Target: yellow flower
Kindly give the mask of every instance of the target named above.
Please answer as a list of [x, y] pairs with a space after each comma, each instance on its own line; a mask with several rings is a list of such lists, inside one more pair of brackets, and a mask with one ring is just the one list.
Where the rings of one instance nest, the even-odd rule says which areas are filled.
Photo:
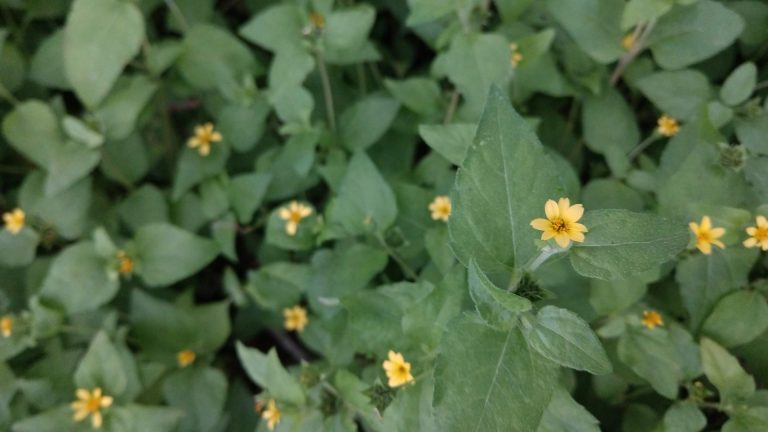
[[630, 50], [633, 46], [635, 42], [635, 37], [633, 32], [626, 34], [622, 39], [621, 44], [621, 45], [624, 50]]
[[450, 216], [452, 211], [452, 207], [450, 199], [448, 196], [437, 196], [429, 205], [429, 209], [433, 220], [438, 220], [447, 221]]
[[214, 125], [209, 122], [202, 125], [195, 126], [194, 135], [188, 140], [187, 145], [191, 148], [197, 148], [200, 155], [205, 156], [210, 155], [211, 143], [220, 142], [223, 138], [221, 134], [214, 130]]
[[756, 218], [756, 226], [746, 228], [746, 232], [751, 237], [743, 242], [743, 246], [750, 248], [755, 247], [759, 247], [764, 251], [768, 251], [768, 220], [765, 216], [759, 215]]
[[518, 47], [517, 43], [511, 43], [510, 46], [511, 55], [510, 60], [511, 64], [513, 68], [518, 66], [518, 65], [523, 59], [524, 58], [522, 54], [518, 51]]
[[76, 394], [77, 400], [71, 403], [71, 407], [74, 411], [73, 419], [77, 422], [82, 421], [91, 414], [91, 423], [92, 427], [97, 429], [102, 426], [103, 420], [101, 409], [110, 407], [113, 402], [113, 398], [102, 394], [101, 388], [97, 387], [91, 392], [85, 389], [77, 389]]
[[411, 373], [411, 364], [405, 361], [403, 356], [401, 353], [397, 353], [393, 351], [388, 351], [388, 360], [383, 362], [383, 367], [388, 378], [388, 385], [394, 388], [413, 381], [414, 379]]
[[726, 231], [724, 228], [712, 228], [709, 216], [704, 216], [700, 225], [690, 221], [689, 226], [696, 237], [696, 247], [703, 253], [707, 255], [711, 254], [713, 244], [724, 250], [725, 245], [718, 239], [724, 235]]
[[679, 131], [680, 127], [676, 119], [666, 115], [662, 115], [657, 121], [658, 128], [657, 129], [660, 134], [666, 137], [670, 137], [676, 135]]
[[325, 19], [323, 15], [316, 11], [314, 11], [310, 14], [309, 19], [310, 17], [310, 23], [312, 27], [318, 30], [322, 30], [324, 28], [325, 24]]
[[118, 272], [123, 275], [129, 275], [133, 272], [135, 264], [133, 260], [123, 251], [118, 251], [116, 255], [118, 260]]
[[3, 220], [5, 224], [5, 229], [14, 235], [19, 233], [23, 228], [25, 224], [26, 218], [25, 212], [18, 207], [10, 212], [4, 213], [3, 216]]
[[14, 324], [13, 318], [7, 315], [0, 318], [0, 331], [5, 339], [12, 335]]
[[663, 320], [660, 314], [653, 310], [645, 310], [643, 313], [643, 317], [641, 321], [642, 325], [649, 329], [653, 329], [658, 326], [663, 326]]
[[540, 218], [535, 219], [529, 224], [535, 229], [543, 231], [541, 240], [548, 240], [554, 238], [556, 242], [560, 247], [565, 248], [569, 245], [571, 240], [577, 242], [583, 242], [585, 238], [584, 233], [589, 232], [583, 224], [577, 223], [581, 218], [584, 212], [584, 207], [580, 204], [570, 205], [569, 198], [560, 198], [558, 203], [550, 199], [545, 203], [545, 209], [546, 219]]
[[291, 201], [289, 205], [280, 209], [279, 216], [281, 219], [286, 221], [285, 230], [289, 236], [294, 236], [297, 231], [299, 223], [305, 218], [311, 215], [313, 211], [310, 207], [304, 205], [296, 201]]
[[184, 368], [192, 364], [196, 359], [196, 355], [194, 351], [187, 349], [188, 350], [183, 350], [177, 353], [176, 357], [179, 367]]
[[281, 417], [281, 413], [276, 404], [274, 399], [270, 399], [267, 404], [267, 409], [262, 412], [262, 418], [266, 420], [269, 430], [273, 430], [280, 421]]
[[283, 310], [284, 320], [284, 325], [287, 330], [292, 331], [296, 331], [300, 332], [304, 329], [308, 322], [307, 311], [306, 309], [298, 305], [291, 308], [286, 308]]

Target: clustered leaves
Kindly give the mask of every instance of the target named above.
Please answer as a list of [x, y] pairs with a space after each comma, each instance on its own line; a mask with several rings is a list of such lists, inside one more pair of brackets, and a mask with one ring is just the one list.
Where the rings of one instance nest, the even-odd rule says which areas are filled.
[[0, 431], [25, 432], [412, 431], [580, 431], [756, 432], [768, 430], [768, 97], [768, 4], [750, 0], [367, 0], [362, 2], [323, 0], [0, 0], [0, 423]]

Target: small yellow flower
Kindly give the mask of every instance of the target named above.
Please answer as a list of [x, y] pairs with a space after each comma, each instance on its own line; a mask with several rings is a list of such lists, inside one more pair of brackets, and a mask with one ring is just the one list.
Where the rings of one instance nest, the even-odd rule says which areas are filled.
[[74, 411], [73, 419], [77, 422], [83, 421], [86, 417], [91, 416], [91, 424], [93, 428], [98, 429], [102, 426], [103, 418], [101, 412], [102, 408], [107, 408], [111, 406], [114, 399], [110, 396], [102, 395], [102, 389], [97, 387], [91, 392], [85, 389], [77, 389], [76, 394], [77, 400], [69, 404]]
[[267, 409], [262, 412], [262, 418], [267, 421], [267, 425], [269, 430], [273, 430], [280, 421], [281, 417], [281, 412], [277, 407], [274, 399], [270, 399], [267, 404]]
[[18, 234], [22, 230], [25, 225], [26, 217], [25, 212], [18, 207], [10, 212], [4, 213], [3, 216], [3, 220], [5, 224], [5, 229], [12, 234]]
[[393, 388], [400, 386], [407, 383], [412, 382], [414, 378], [411, 373], [411, 364], [405, 361], [402, 354], [392, 351], [388, 351], [388, 360], [383, 362], [383, 367], [388, 378], [388, 385]]
[[323, 15], [316, 11], [313, 11], [310, 15], [309, 17], [311, 26], [316, 29], [318, 30], [322, 30], [324, 28], [325, 24], [325, 19]]
[[187, 349], [181, 351], [177, 353], [176, 357], [179, 367], [184, 368], [192, 364], [196, 359], [196, 353], [191, 350]]
[[657, 129], [660, 134], [666, 137], [671, 137], [675, 135], [679, 132], [680, 127], [676, 119], [666, 115], [662, 115], [657, 121], [658, 128]]
[[642, 325], [649, 329], [653, 329], [658, 326], [662, 326], [664, 323], [661, 315], [657, 312], [653, 310], [645, 310], [643, 313], [643, 317], [641, 321]]
[[0, 318], [0, 331], [3, 337], [6, 338], [10, 337], [12, 335], [14, 324], [13, 318], [7, 315]]
[[297, 305], [290, 308], [286, 308], [283, 310], [284, 320], [284, 325], [287, 330], [300, 332], [304, 329], [308, 322], [307, 310], [299, 305]]
[[558, 203], [550, 199], [545, 203], [545, 209], [546, 219], [540, 218], [535, 219], [529, 224], [535, 229], [543, 231], [541, 240], [548, 240], [554, 238], [556, 242], [560, 247], [565, 248], [570, 244], [570, 241], [583, 242], [585, 238], [584, 233], [589, 232], [583, 224], [577, 223], [583, 215], [584, 209], [581, 204], [577, 204], [571, 205], [569, 198], [560, 198]]
[[510, 61], [513, 68], [518, 66], [521, 61], [522, 61], [524, 57], [523, 56], [518, 50], [518, 44], [516, 43], [511, 43], [510, 46], [510, 50], [511, 54]]
[[696, 237], [696, 247], [703, 253], [707, 255], [711, 254], [713, 244], [724, 250], [725, 245], [718, 239], [724, 235], [726, 231], [725, 229], [720, 227], [716, 228], [712, 228], [711, 221], [709, 216], [703, 216], [700, 225], [693, 222], [689, 222], [689, 227]]
[[296, 201], [291, 201], [289, 205], [280, 209], [279, 216], [281, 219], [286, 221], [285, 230], [289, 236], [294, 236], [297, 231], [299, 223], [305, 218], [311, 215], [313, 212], [311, 208]]
[[451, 215], [452, 209], [452, 205], [449, 196], [437, 196], [429, 205], [429, 209], [431, 213], [431, 218], [434, 220], [438, 220], [447, 221]]
[[759, 215], [756, 218], [756, 226], [746, 228], [746, 232], [751, 237], [743, 242], [743, 246], [750, 248], [755, 247], [759, 247], [764, 251], [768, 251], [768, 220], [765, 216]]
[[622, 38], [621, 45], [624, 50], [630, 50], [633, 46], [635, 42], [635, 39], [634, 32], [632, 32], [627, 34]]
[[208, 121], [206, 124], [196, 126], [194, 130], [194, 135], [187, 142], [188, 147], [193, 148], [197, 148], [200, 155], [205, 156], [210, 155], [211, 143], [222, 141], [223, 137], [220, 133], [214, 130], [214, 125]]
[[118, 260], [118, 272], [123, 275], [130, 275], [133, 271], [135, 266], [135, 262], [123, 251], [118, 251], [116, 255]]

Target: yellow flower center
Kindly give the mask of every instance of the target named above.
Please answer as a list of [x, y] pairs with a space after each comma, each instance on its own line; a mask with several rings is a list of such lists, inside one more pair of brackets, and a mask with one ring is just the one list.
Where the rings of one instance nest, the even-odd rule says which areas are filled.
[[634, 45], [635, 41], [634, 33], [630, 33], [626, 35], [622, 38], [621, 44], [623, 49], [628, 50]]
[[134, 261], [123, 251], [117, 251], [118, 265], [118, 271], [120, 274], [127, 275], [132, 273], [134, 269], [135, 265]]
[[768, 241], [768, 227], [757, 227], [753, 236], [758, 242]]
[[13, 322], [13, 318], [9, 316], [5, 316], [0, 319], [0, 331], [5, 338], [10, 337], [12, 334], [14, 324]]
[[658, 129], [659, 133], [664, 136], [669, 137], [676, 135], [679, 131], [679, 125], [676, 119], [673, 118], [666, 115], [662, 115], [657, 121]]
[[567, 222], [561, 218], [560, 219], [556, 219], [552, 221], [551, 222], [552, 226], [552, 230], [556, 232], [557, 233], [566, 233], [570, 230], [569, 229]]
[[655, 327], [663, 325], [663, 320], [661, 316], [658, 312], [654, 311], [649, 311], [647, 310], [643, 312], [643, 318], [641, 321], [642, 325], [650, 329], [654, 329]]
[[12, 211], [3, 214], [3, 220], [5, 224], [5, 229], [12, 234], [18, 234], [22, 230], [25, 225], [26, 220], [26, 216], [23, 210], [17, 208]]
[[284, 324], [285, 328], [290, 331], [296, 331], [301, 332], [306, 326], [308, 322], [307, 312], [305, 308], [297, 305], [291, 308], [284, 309], [283, 314], [285, 319]]
[[182, 350], [177, 355], [177, 362], [179, 366], [183, 368], [188, 366], [194, 362], [196, 358], [195, 352], [191, 350]]
[[447, 221], [452, 213], [452, 205], [449, 196], [438, 196], [430, 203], [429, 207], [428, 207], [431, 213], [431, 218], [434, 220], [438, 220]]

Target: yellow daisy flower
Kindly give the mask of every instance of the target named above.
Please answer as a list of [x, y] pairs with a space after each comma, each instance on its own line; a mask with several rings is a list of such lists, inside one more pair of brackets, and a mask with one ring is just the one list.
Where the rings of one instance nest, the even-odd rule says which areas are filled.
[[297, 305], [290, 308], [286, 308], [283, 310], [284, 320], [284, 325], [287, 330], [300, 332], [304, 329], [308, 322], [307, 310], [301, 306]]
[[635, 43], [635, 39], [634, 32], [630, 32], [623, 37], [621, 43], [622, 48], [627, 51], [631, 49]]
[[751, 237], [743, 242], [743, 246], [750, 248], [755, 247], [759, 247], [764, 251], [768, 251], [768, 220], [765, 216], [759, 215], [756, 218], [756, 226], [746, 228], [746, 232]]
[[205, 156], [210, 155], [211, 143], [222, 141], [223, 137], [220, 133], [214, 130], [214, 125], [208, 121], [206, 124], [196, 126], [194, 130], [194, 134], [187, 142], [188, 147], [195, 149], [196, 147], [200, 155]]
[[192, 364], [196, 359], [196, 353], [191, 350], [187, 349], [181, 351], [177, 353], [176, 357], [179, 367], [184, 368]]
[[103, 421], [103, 417], [101, 411], [103, 408], [107, 408], [111, 406], [114, 399], [110, 396], [102, 395], [102, 389], [98, 387], [91, 392], [85, 389], [77, 389], [76, 394], [77, 400], [71, 403], [70, 405], [74, 412], [73, 419], [77, 422], [83, 421], [86, 417], [91, 416], [91, 424], [93, 428], [97, 429], [101, 428]]
[[123, 275], [130, 275], [133, 271], [135, 266], [135, 262], [123, 251], [118, 251], [116, 255], [118, 260], [118, 272]]
[[676, 119], [666, 115], [662, 115], [657, 121], [657, 129], [660, 134], [666, 137], [671, 137], [675, 135], [679, 132], [680, 127]]
[[510, 46], [510, 50], [511, 54], [510, 61], [513, 68], [518, 66], [521, 61], [522, 61], [524, 57], [523, 56], [518, 50], [518, 44], [516, 43], [511, 43]]
[[290, 202], [287, 206], [280, 209], [279, 216], [281, 219], [286, 221], [285, 230], [289, 236], [294, 236], [297, 232], [299, 223], [305, 218], [311, 215], [313, 212], [312, 208], [304, 205], [295, 200]]
[[273, 430], [280, 421], [281, 417], [281, 411], [277, 408], [275, 400], [271, 399], [267, 402], [267, 408], [262, 413], [262, 418], [267, 421], [267, 425], [269, 430]]
[[393, 388], [400, 386], [407, 383], [412, 382], [414, 378], [411, 373], [411, 364], [405, 361], [402, 354], [390, 350], [388, 353], [388, 360], [383, 361], [383, 367], [388, 378], [388, 385]]
[[437, 196], [429, 205], [429, 209], [431, 213], [431, 218], [434, 220], [438, 220], [447, 221], [450, 216], [452, 211], [452, 207], [450, 199], [448, 196]]
[[643, 313], [643, 317], [641, 321], [642, 325], [649, 329], [653, 329], [658, 326], [664, 325], [662, 316], [657, 312], [653, 310], [645, 310]]
[[5, 229], [14, 235], [19, 233], [23, 229], [25, 225], [26, 217], [25, 212], [19, 208], [17, 208], [9, 212], [4, 213], [2, 217], [5, 225]]
[[584, 233], [589, 232], [583, 224], [577, 223], [583, 215], [584, 209], [581, 204], [577, 204], [571, 205], [569, 198], [560, 198], [558, 203], [550, 199], [545, 203], [545, 213], [547, 218], [538, 218], [533, 220], [530, 224], [533, 228], [542, 231], [541, 240], [548, 240], [554, 238], [557, 244], [562, 248], [567, 248], [571, 241], [578, 242], [583, 242], [585, 238]]
[[11, 336], [13, 332], [14, 322], [12, 317], [8, 315], [4, 315], [0, 320], [0, 332], [5, 339]]
[[703, 253], [707, 255], [711, 254], [712, 249], [712, 245], [718, 246], [719, 248], [724, 249], [725, 245], [718, 239], [724, 235], [726, 231], [725, 229], [720, 227], [716, 228], [712, 228], [710, 216], [703, 216], [700, 225], [693, 222], [689, 222], [689, 227], [696, 237], [696, 247]]

